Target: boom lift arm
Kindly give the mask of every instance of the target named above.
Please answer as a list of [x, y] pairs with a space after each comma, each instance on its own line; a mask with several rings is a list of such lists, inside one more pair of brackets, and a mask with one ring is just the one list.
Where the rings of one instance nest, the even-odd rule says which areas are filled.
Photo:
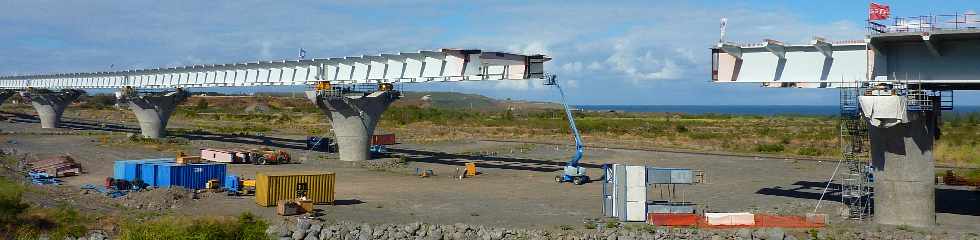
[[568, 120], [570, 129], [573, 134], [575, 142], [575, 152], [571, 159], [567, 163], [561, 176], [556, 176], [556, 182], [572, 182], [577, 185], [580, 185], [589, 182], [589, 177], [585, 173], [585, 168], [580, 166], [579, 163], [583, 156], [584, 152], [584, 146], [579, 132], [576, 126], [571, 110], [568, 105], [564, 93], [557, 80], [557, 75], [553, 74], [547, 74], [545, 77], [545, 85], [555, 86], [559, 91], [561, 98], [562, 104]]

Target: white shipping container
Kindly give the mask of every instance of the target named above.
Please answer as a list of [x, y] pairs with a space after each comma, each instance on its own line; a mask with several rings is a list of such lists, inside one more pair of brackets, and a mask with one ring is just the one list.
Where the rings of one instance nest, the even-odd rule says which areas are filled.
[[201, 157], [203, 160], [215, 162], [228, 163], [235, 163], [235, 161], [237, 152], [225, 150], [204, 148], [205, 149], [201, 149]]
[[646, 200], [646, 166], [626, 166], [626, 202], [625, 221], [646, 221], [646, 209], [647, 205]]

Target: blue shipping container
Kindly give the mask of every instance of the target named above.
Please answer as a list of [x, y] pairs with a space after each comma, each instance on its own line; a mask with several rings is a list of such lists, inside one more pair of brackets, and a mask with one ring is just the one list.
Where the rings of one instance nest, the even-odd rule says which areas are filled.
[[138, 179], [142, 180], [141, 176], [141, 165], [146, 163], [167, 162], [172, 162], [175, 160], [172, 158], [158, 158], [156, 159], [125, 160], [119, 160], [114, 162], [114, 169], [113, 178], [122, 180], [133, 181]]
[[143, 182], [149, 186], [155, 187], [159, 187], [159, 183], [158, 179], [157, 170], [159, 164], [172, 163], [170, 162], [149, 162], [141, 165], [140, 170], [140, 178]]
[[156, 181], [159, 187], [165, 187], [178, 186], [190, 189], [204, 189], [208, 180], [217, 180], [220, 187], [226, 179], [226, 164], [207, 163], [199, 164], [192, 164], [180, 165], [169, 163], [164, 164], [157, 164], [156, 175], [157, 173]]
[[224, 185], [224, 189], [225, 189], [229, 191], [238, 191], [239, 187], [239, 180], [238, 176], [234, 175], [228, 175], [223, 185]]

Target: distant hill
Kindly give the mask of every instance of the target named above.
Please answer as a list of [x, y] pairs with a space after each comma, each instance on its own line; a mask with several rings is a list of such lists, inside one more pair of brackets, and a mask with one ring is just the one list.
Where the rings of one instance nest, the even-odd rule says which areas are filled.
[[480, 111], [486, 111], [501, 110], [511, 108], [527, 110], [534, 109], [556, 109], [561, 107], [559, 104], [546, 102], [517, 101], [513, 100], [501, 100], [488, 97], [482, 95], [451, 92], [403, 92], [403, 97], [394, 105], [407, 106], [415, 106], [439, 108], [454, 109], [468, 109]]

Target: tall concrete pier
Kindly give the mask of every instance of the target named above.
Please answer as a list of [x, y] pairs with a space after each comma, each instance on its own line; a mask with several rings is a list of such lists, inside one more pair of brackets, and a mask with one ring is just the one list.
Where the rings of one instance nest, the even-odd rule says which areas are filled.
[[41, 123], [42, 128], [57, 128], [60, 124], [60, 119], [66, 107], [83, 94], [82, 90], [66, 89], [58, 92], [46, 91], [28, 91], [22, 93], [24, 97], [30, 100], [37, 113]]
[[871, 157], [875, 180], [874, 187], [875, 223], [891, 225], [906, 225], [920, 227], [930, 227], [936, 225], [935, 198], [933, 146], [936, 135], [937, 118], [934, 111], [909, 111], [906, 115], [907, 119], [905, 123], [889, 127], [870, 126], [871, 151]]
[[123, 91], [119, 96], [120, 103], [126, 103], [135, 114], [140, 125], [141, 133], [144, 138], [160, 138], [166, 136], [166, 128], [169, 118], [175, 109], [177, 105], [184, 101], [189, 97], [190, 93], [182, 89], [178, 89], [173, 91], [168, 91], [153, 93], [136, 93], [132, 91]]
[[330, 120], [338, 145], [338, 152], [342, 161], [361, 161], [370, 159], [369, 148], [374, 130], [382, 114], [390, 104], [400, 97], [400, 93], [396, 91], [378, 91], [367, 93], [338, 93], [334, 91], [307, 91], [306, 96], [321, 109]]

